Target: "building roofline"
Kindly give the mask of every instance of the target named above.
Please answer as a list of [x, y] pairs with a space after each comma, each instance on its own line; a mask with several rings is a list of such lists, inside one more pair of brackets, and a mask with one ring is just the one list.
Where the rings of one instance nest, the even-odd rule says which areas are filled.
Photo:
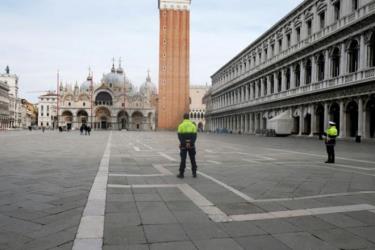
[[307, 5], [310, 5], [316, 1], [307, 0], [302, 1], [300, 4], [290, 11], [278, 21], [268, 29], [261, 35], [255, 40], [242, 50], [235, 56], [231, 59], [218, 70], [213, 74], [212, 73], [211, 78], [213, 77], [228, 66], [229, 65], [236, 60], [243, 54], [266, 37], [271, 33], [275, 31], [278, 26], [283, 23], [291, 16]]

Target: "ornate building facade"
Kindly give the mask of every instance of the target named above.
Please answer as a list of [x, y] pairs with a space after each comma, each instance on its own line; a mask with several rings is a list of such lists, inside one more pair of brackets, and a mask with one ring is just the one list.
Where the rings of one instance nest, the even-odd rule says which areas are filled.
[[206, 94], [208, 90], [208, 86], [191, 86], [190, 89], [190, 120], [192, 120], [197, 126], [201, 132], [204, 128], [205, 124], [205, 120], [206, 106], [203, 102], [203, 98]]
[[191, 0], [159, 0], [160, 18], [160, 36], [159, 59], [159, 96], [158, 119], [158, 129], [176, 129], [181, 120], [181, 115], [189, 111], [189, 72], [190, 50], [190, 8]]
[[79, 86], [76, 82], [74, 87], [66, 85], [67, 86], [60, 85], [58, 96], [58, 104], [56, 108], [58, 115], [58, 124], [69, 129], [79, 129], [82, 124], [86, 124], [94, 129], [116, 129], [139, 130], [155, 130], [157, 97], [156, 89], [149, 74], [144, 82], [141, 86], [138, 92], [126, 76], [120, 64], [116, 70], [114, 63], [111, 72], [103, 75], [100, 83], [96, 84], [93, 82], [93, 78], [91, 74], [86, 78], [88, 79]]
[[4, 130], [9, 128], [10, 124], [9, 109], [9, 88], [8, 86], [5, 82], [1, 82], [0, 80], [0, 130]]
[[208, 129], [226, 128], [235, 132], [252, 133], [262, 133], [264, 129], [271, 128], [270, 124], [281, 117], [290, 119], [289, 134], [311, 135], [322, 133], [330, 120], [336, 121], [341, 138], [359, 136], [367, 138], [375, 138], [375, 0], [305, 0], [297, 7], [215, 73], [212, 77], [212, 87], [206, 96], [208, 125]]
[[0, 75], [0, 81], [1, 81], [7, 84], [9, 89], [9, 127], [12, 128], [17, 128], [21, 127], [21, 111], [20, 113], [21, 100], [18, 96], [18, 83], [19, 79], [17, 75], [16, 74], [12, 74], [11, 75], [10, 70], [8, 65], [5, 70], [5, 73], [1, 74]]

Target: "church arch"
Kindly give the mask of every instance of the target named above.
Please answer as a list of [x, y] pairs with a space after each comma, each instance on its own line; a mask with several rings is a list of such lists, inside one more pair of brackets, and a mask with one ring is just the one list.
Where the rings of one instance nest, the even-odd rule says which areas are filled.
[[88, 119], [89, 115], [88, 115], [87, 111], [83, 110], [79, 110], [76, 115], [77, 117], [78, 127], [79, 127], [84, 124], [87, 124], [88, 123]]
[[111, 113], [109, 109], [105, 107], [100, 107], [96, 109], [95, 114], [95, 120], [96, 120], [95, 124], [95, 128], [100, 129], [108, 129], [112, 127], [111, 120]]
[[112, 106], [113, 102], [113, 99], [111, 94], [107, 92], [103, 91], [97, 94], [95, 98], [95, 105], [99, 106], [100, 105]]
[[70, 130], [72, 129], [73, 121], [73, 114], [70, 110], [66, 110], [62, 112], [62, 118], [64, 125], [68, 128], [66, 129]]
[[117, 118], [118, 128], [121, 129], [129, 129], [129, 116], [127, 112], [123, 110], [119, 112], [118, 111]]
[[136, 130], [142, 130], [144, 129], [143, 124], [144, 126], [144, 115], [139, 111], [135, 111], [134, 113], [133, 111], [132, 117], [132, 121], [133, 129]]

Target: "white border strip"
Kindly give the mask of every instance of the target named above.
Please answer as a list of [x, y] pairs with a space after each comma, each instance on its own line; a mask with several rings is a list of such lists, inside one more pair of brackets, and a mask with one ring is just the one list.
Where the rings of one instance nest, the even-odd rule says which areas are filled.
[[274, 219], [289, 218], [307, 216], [313, 216], [325, 214], [341, 213], [350, 212], [371, 210], [375, 209], [375, 207], [371, 205], [365, 204], [361, 204], [357, 205], [351, 205], [345, 206], [329, 207], [317, 208], [307, 209], [295, 210], [281, 211], [265, 213], [248, 214], [242, 215], [234, 215], [229, 217], [234, 221], [248, 221], [263, 220]]
[[105, 207], [106, 197], [106, 193], [108, 178], [110, 154], [111, 143], [112, 135], [112, 131], [109, 136], [106, 148], [103, 156], [101, 160], [99, 168], [91, 189], [89, 194], [87, 203], [84, 210], [83, 215], [81, 219], [76, 237], [74, 241], [73, 250], [101, 250], [103, 245], [104, 225]]
[[159, 156], [160, 155], [165, 158], [171, 161], [176, 162], [178, 161], [174, 158], [170, 156], [165, 153], [161, 152], [159, 152]]

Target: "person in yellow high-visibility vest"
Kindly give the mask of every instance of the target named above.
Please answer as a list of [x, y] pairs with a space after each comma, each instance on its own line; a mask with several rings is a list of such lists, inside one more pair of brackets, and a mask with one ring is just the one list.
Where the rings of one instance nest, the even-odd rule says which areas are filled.
[[324, 163], [335, 163], [335, 153], [336, 137], [338, 136], [338, 132], [336, 127], [336, 123], [331, 121], [329, 122], [329, 126], [328, 128], [324, 134], [326, 137], [325, 142], [328, 156], [328, 160]]
[[188, 153], [191, 162], [192, 168], [192, 174], [195, 179], [197, 176], [197, 166], [195, 157], [196, 153], [195, 144], [197, 137], [197, 127], [193, 122], [189, 120], [189, 115], [187, 112], [183, 117], [183, 121], [178, 127], [178, 138], [180, 142], [180, 153], [181, 161], [179, 171], [178, 178], [184, 178], [184, 174], [186, 166], [186, 159]]

